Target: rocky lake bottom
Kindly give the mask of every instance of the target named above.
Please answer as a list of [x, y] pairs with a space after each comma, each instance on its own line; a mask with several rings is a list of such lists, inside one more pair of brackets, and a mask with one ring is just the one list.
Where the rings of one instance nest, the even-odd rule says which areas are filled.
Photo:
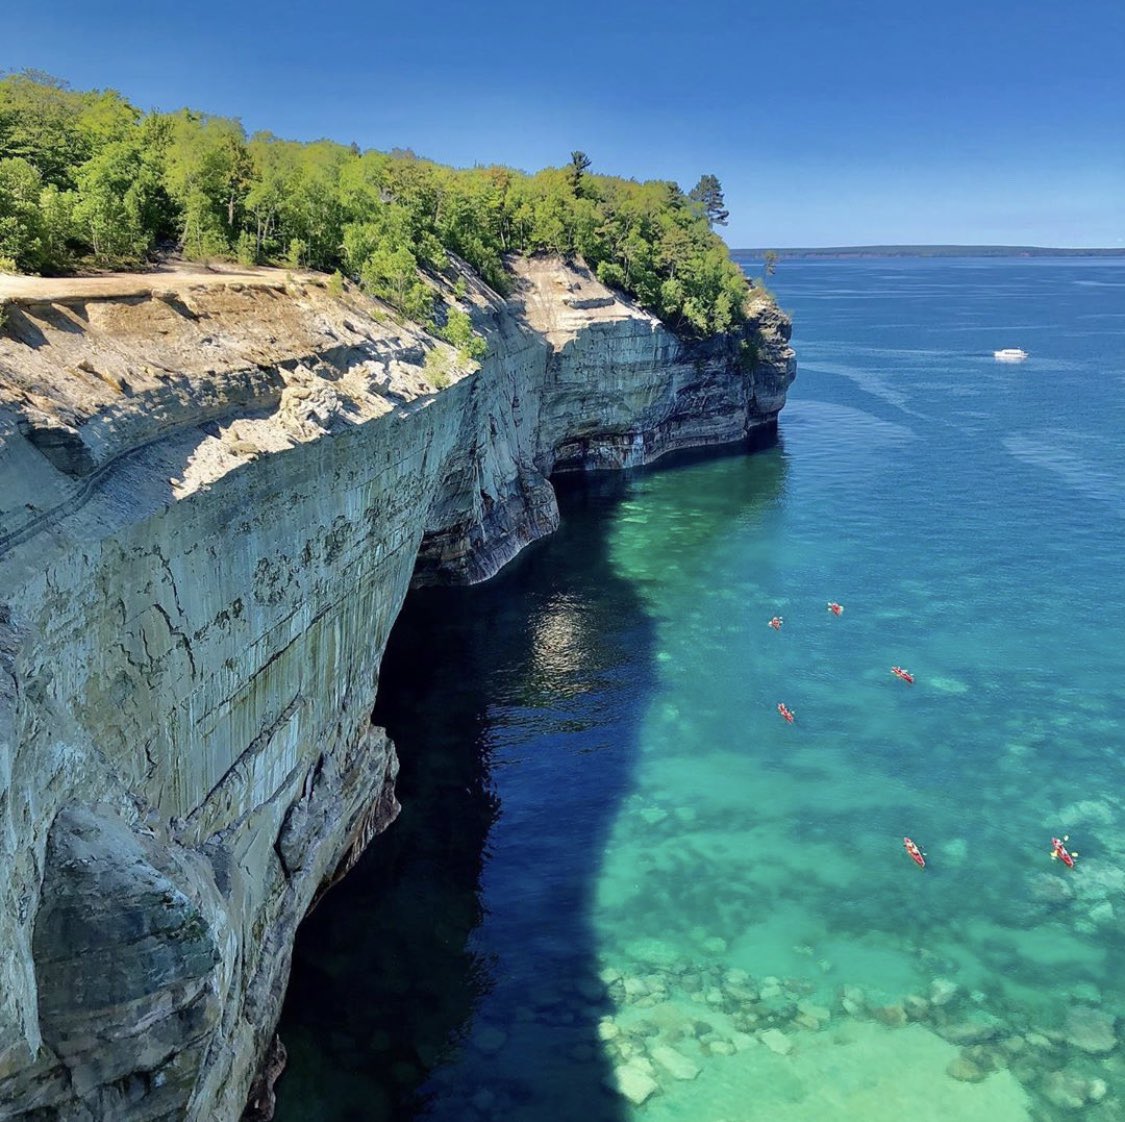
[[[1120, 346], [1125, 268], [1111, 261], [782, 262], [773, 287], [794, 316], [799, 368], [776, 447], [572, 488], [561, 529], [484, 586], [416, 595], [400, 619], [384, 664], [378, 715], [400, 746], [402, 816], [304, 924], [281, 1029], [291, 1062], [279, 1085], [278, 1119], [689, 1120], [696, 1122], [1055, 1122], [1125, 1118], [1125, 655], [1120, 561], [1125, 514], [1125, 357]], [[1052, 837], [1079, 851], [1073, 870], [1050, 858]], [[996, 363], [991, 352], [1012, 345], [1031, 352], [1019, 366]], [[927, 853], [923, 870], [903, 850], [904, 835]]]

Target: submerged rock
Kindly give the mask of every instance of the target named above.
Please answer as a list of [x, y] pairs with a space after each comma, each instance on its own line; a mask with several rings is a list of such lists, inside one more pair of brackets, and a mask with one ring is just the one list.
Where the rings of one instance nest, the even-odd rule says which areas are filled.
[[831, 1018], [831, 1012], [826, 1008], [806, 999], [798, 1002], [797, 1006], [799, 1013], [804, 1015], [818, 1022], [828, 1022]]
[[771, 1051], [778, 1055], [784, 1056], [790, 1054], [793, 1048], [793, 1041], [777, 1028], [771, 1028], [761, 1033], [760, 1038], [763, 1044]]
[[1082, 1079], [1063, 1071], [1056, 1071], [1046, 1075], [1041, 1084], [1041, 1089], [1044, 1095], [1053, 1105], [1069, 1109], [1078, 1109], [1085, 1105], [1088, 1097], [1088, 1084]]
[[508, 1041], [507, 1033], [495, 1026], [485, 1025], [478, 1029], [472, 1036], [473, 1043], [477, 1050], [486, 1055], [494, 1055], [500, 1051]]
[[951, 1043], [960, 1045], [979, 1044], [994, 1040], [1001, 1036], [1005, 1028], [1004, 1022], [988, 1013], [975, 1011], [968, 1019], [945, 1026], [939, 1033]]
[[694, 1080], [700, 1073], [701, 1069], [699, 1064], [668, 1045], [657, 1045], [650, 1049], [649, 1055], [657, 1064], [678, 1080]]
[[957, 984], [947, 979], [938, 977], [934, 979], [930, 988], [930, 1002], [935, 1006], [944, 1006], [953, 1000], [959, 992], [960, 988]]
[[1060, 905], [1074, 899], [1074, 890], [1067, 880], [1056, 874], [1048, 872], [1040, 872], [1032, 875], [1028, 878], [1030, 897], [1034, 902], [1049, 905]]
[[951, 1061], [946, 1069], [947, 1074], [953, 1078], [962, 1082], [982, 1082], [989, 1073], [971, 1059], [963, 1054], [961, 1054]]
[[641, 1105], [660, 1089], [658, 1084], [642, 1060], [635, 1059], [614, 1069], [613, 1075], [606, 1080], [606, 1085], [615, 1090], [635, 1105]]
[[918, 1021], [925, 1020], [930, 1012], [930, 1003], [924, 998], [918, 995], [908, 995], [904, 1000], [904, 1007], [909, 1019], [913, 1021]]
[[904, 1006], [897, 1004], [872, 1008], [871, 1012], [875, 1019], [881, 1023], [890, 1027], [898, 1027], [907, 1024], [907, 1018]]
[[1069, 1010], [1063, 1030], [1066, 1043], [1087, 1053], [1094, 1054], [1106, 1054], [1113, 1051], [1117, 1044], [1115, 1029], [1116, 1017], [1105, 1011], [1080, 1005]]

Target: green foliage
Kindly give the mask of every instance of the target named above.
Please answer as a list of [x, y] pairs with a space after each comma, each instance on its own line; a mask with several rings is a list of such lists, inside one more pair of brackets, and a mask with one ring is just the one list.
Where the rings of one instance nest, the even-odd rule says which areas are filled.
[[591, 160], [582, 150], [571, 151], [567, 172], [572, 190], [577, 196], [580, 192], [582, 177], [591, 165]]
[[[504, 295], [510, 286], [504, 254], [543, 252], [582, 256], [603, 282], [624, 292], [683, 334], [702, 336], [731, 329], [744, 319], [748, 285], [711, 226], [727, 221], [720, 183], [705, 174], [689, 196], [670, 181], [639, 182], [592, 174], [587, 154], [575, 150], [566, 165], [528, 175], [503, 167], [448, 168], [404, 150], [362, 152], [327, 140], [298, 144], [262, 131], [248, 138], [239, 121], [188, 111], [143, 114], [113, 91], [74, 91], [43, 74], [25, 73], [0, 78], [0, 252], [24, 271], [65, 271], [84, 259], [105, 265], [141, 261], [156, 247], [175, 241], [187, 259], [237, 256], [238, 261], [340, 271], [411, 319], [431, 320], [436, 291], [423, 275], [445, 272], [459, 297], [468, 290], [451, 270], [451, 253], [464, 260], [494, 289]], [[444, 330], [461, 333], [453, 345], [470, 357], [482, 343], [454, 310]]]
[[722, 189], [718, 178], [710, 174], [704, 174], [688, 196], [692, 201], [700, 205], [710, 225], [726, 225], [730, 213], [726, 210]]
[[41, 263], [41, 222], [38, 204], [42, 187], [42, 176], [38, 169], [23, 157], [0, 158], [0, 256], [13, 260], [20, 271], [36, 271]]
[[239, 235], [235, 256], [239, 264], [247, 267], [256, 265], [258, 261], [258, 244], [252, 232], [248, 230], [242, 230]]
[[301, 267], [303, 262], [307, 256], [308, 247], [306, 243], [297, 237], [290, 240], [287, 253], [285, 259], [285, 264], [291, 269], [296, 269]]
[[437, 347], [427, 352], [424, 366], [425, 376], [428, 382], [436, 389], [443, 389], [448, 387], [452, 381], [450, 355], [444, 348]]
[[250, 162], [241, 125], [237, 121], [200, 115], [185, 110], [170, 117], [164, 161], [164, 184], [169, 196], [180, 206], [182, 249], [188, 259], [202, 259], [229, 254], [238, 232], [238, 222], [250, 172]]
[[759, 347], [756, 339], [752, 340], [742, 339], [739, 343], [738, 363], [743, 372], [748, 374], [752, 372], [759, 362], [761, 357]]
[[330, 295], [337, 298], [343, 295], [345, 290], [343, 274], [337, 269], [332, 274], [329, 279], [327, 286], [327, 290]]
[[71, 233], [91, 246], [95, 261], [102, 264], [138, 258], [144, 255], [149, 245], [150, 233], [144, 226], [146, 195], [154, 186], [145, 173], [136, 135], [109, 143], [77, 169], [74, 176], [78, 187], [78, 197], [72, 213]]
[[481, 358], [486, 353], [487, 345], [485, 339], [474, 332], [470, 316], [460, 308], [453, 307], [449, 309], [445, 326], [439, 330], [438, 334], [457, 349], [458, 356], [464, 363]]

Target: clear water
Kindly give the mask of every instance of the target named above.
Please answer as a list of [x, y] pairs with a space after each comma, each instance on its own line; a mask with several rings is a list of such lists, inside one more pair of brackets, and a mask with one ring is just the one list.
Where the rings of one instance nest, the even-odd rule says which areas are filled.
[[[800, 368], [775, 449], [615, 480], [570, 496], [562, 530], [484, 587], [417, 597], [400, 622], [385, 664], [382, 712], [403, 757], [404, 815], [304, 927], [281, 1033], [293, 1057], [280, 1086], [279, 1119], [556, 1119], [721, 1122], [1002, 1122], [1125, 1118], [1125, 564], [1125, 267], [1112, 261], [783, 262], [771, 284], [794, 317]], [[1049, 860], [1051, 836], [1067, 834], [1079, 854], [1074, 871]], [[1024, 347], [1032, 357], [1015, 366], [991, 358], [998, 347]], [[904, 854], [904, 834], [927, 850], [925, 871]], [[917, 676], [911, 687], [888, 672], [897, 663]], [[791, 726], [775, 710], [781, 701], [797, 713]]]

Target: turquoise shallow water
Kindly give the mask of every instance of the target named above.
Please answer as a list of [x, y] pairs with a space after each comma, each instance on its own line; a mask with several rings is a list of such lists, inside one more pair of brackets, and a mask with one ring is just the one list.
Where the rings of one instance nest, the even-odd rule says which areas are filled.
[[[832, 1122], [1125, 1118], [1125, 850], [1122, 535], [1125, 519], [1125, 267], [1113, 262], [1036, 261], [783, 262], [773, 286], [794, 317], [800, 368], [775, 449], [644, 474], [571, 495], [562, 531], [482, 588], [419, 597], [403, 616], [384, 668], [382, 714], [403, 755], [404, 816], [305, 926], [281, 1031], [294, 1057], [280, 1088], [280, 1119], [475, 1118]], [[1073, 872], [1049, 860], [1050, 838], [1067, 833], [1079, 856]], [[1032, 352], [1022, 365], [995, 363], [990, 352], [1013, 345]], [[929, 854], [923, 872], [902, 851], [907, 834]], [[911, 687], [888, 673], [898, 663], [917, 676]], [[775, 711], [780, 701], [797, 713], [790, 726]]]

